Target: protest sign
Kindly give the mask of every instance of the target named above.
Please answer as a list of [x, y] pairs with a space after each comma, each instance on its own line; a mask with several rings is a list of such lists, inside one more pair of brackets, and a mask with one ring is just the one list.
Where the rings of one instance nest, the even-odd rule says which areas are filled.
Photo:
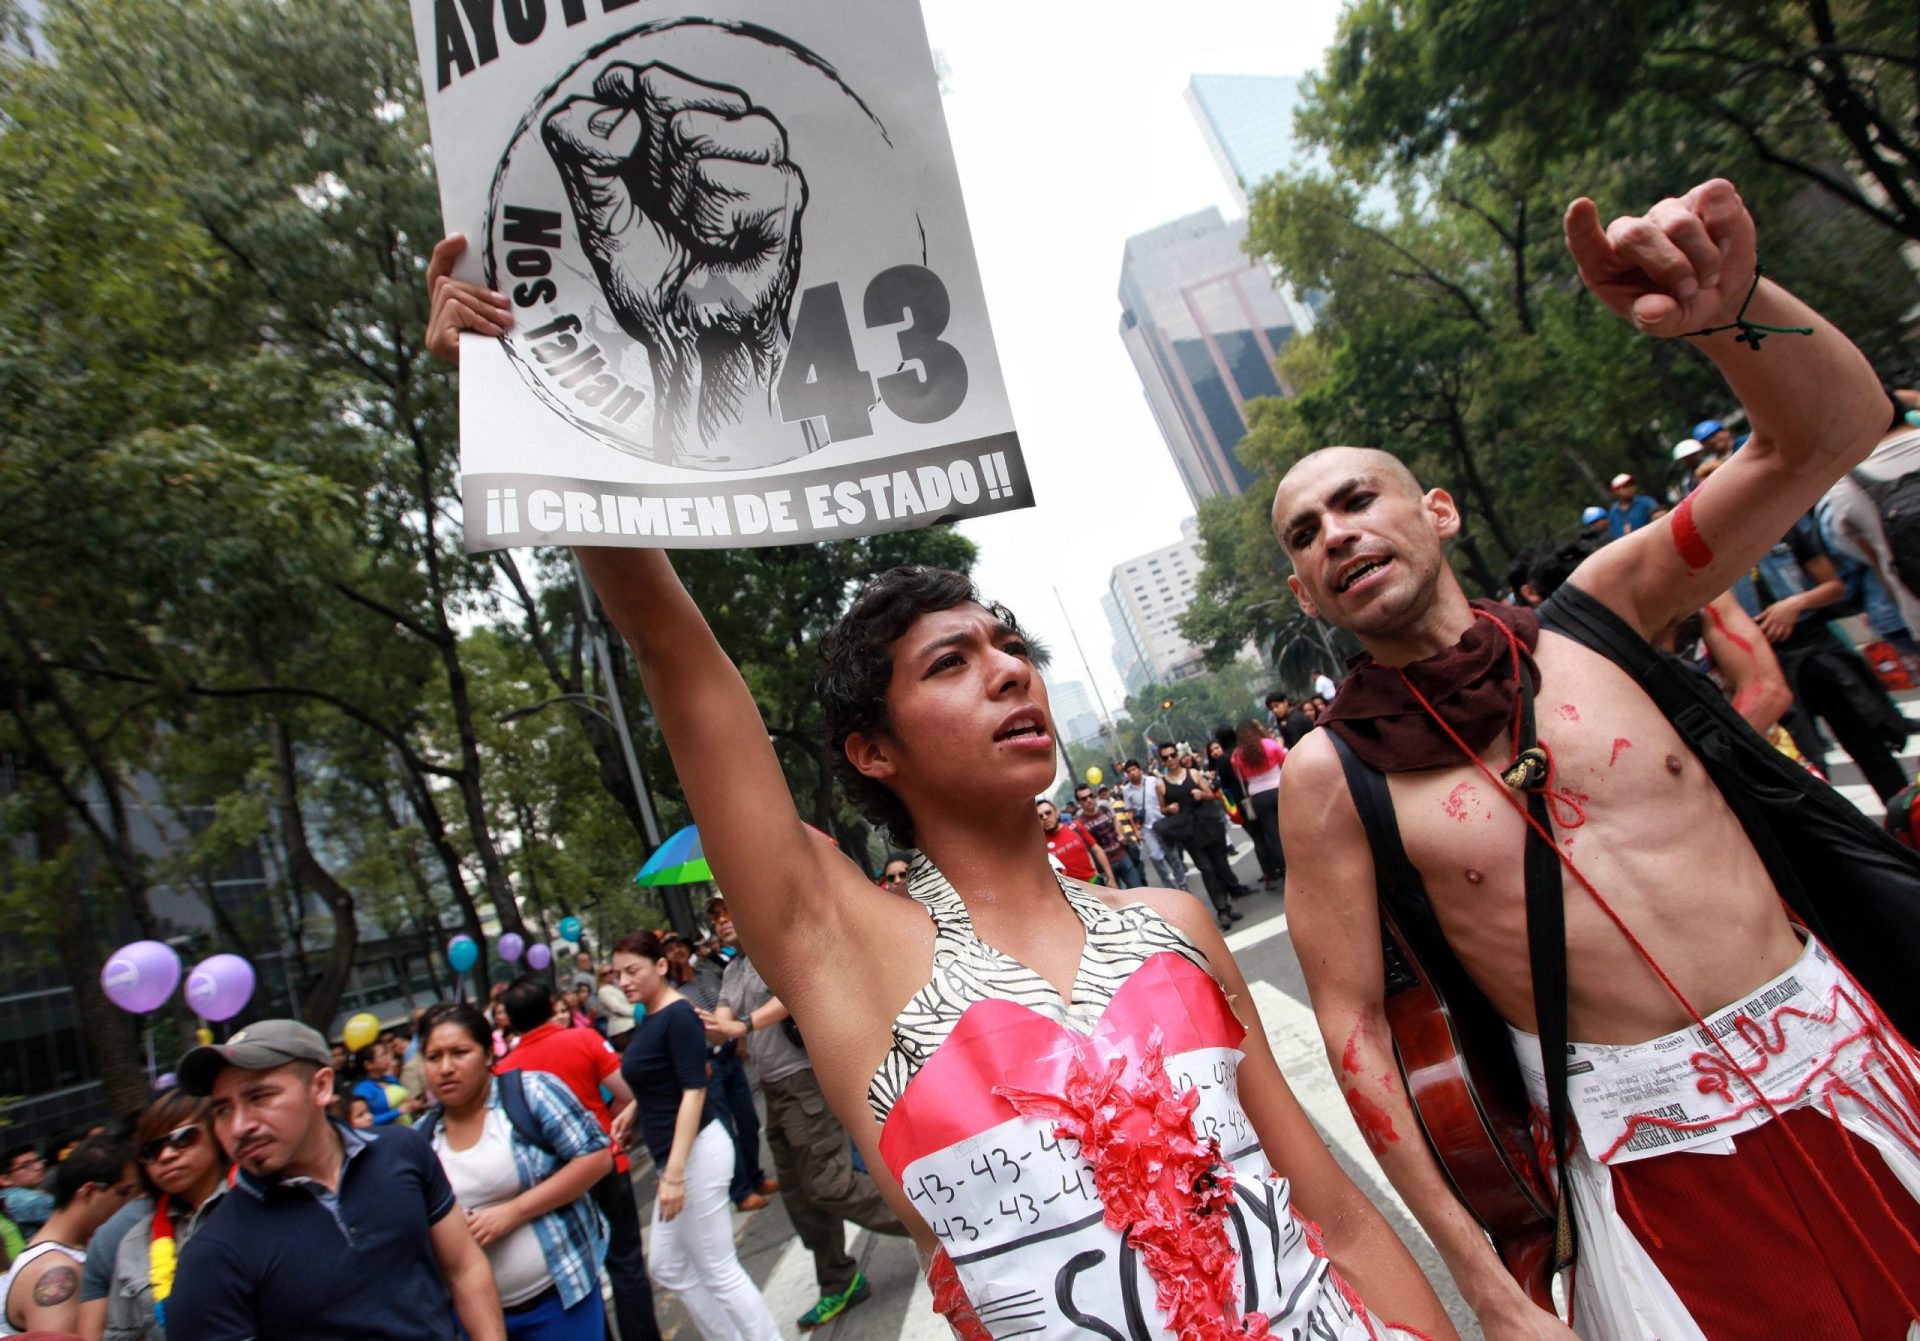
[[507, 294], [516, 320], [505, 339], [461, 336], [460, 421], [466, 540], [470, 551], [539, 543], [717, 546], [775, 544], [867, 534], [1032, 505], [1031, 493], [1002, 380], [921, 14], [914, 0], [729, 0], [722, 18], [672, 0], [412, 0], [446, 228], [469, 239], [455, 275]]

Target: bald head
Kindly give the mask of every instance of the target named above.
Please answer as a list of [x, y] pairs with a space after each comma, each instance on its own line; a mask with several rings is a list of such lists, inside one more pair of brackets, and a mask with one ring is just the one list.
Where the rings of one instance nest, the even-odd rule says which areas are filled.
[[1444, 490], [1423, 490], [1405, 463], [1389, 452], [1369, 447], [1335, 446], [1307, 454], [1288, 471], [1276, 489], [1272, 515], [1274, 533], [1294, 571], [1288, 582], [1303, 612], [1370, 639], [1389, 640], [1432, 605], [1441, 583], [1452, 580], [1443, 547], [1459, 530], [1459, 515]]
[[1282, 534], [1291, 507], [1298, 502], [1298, 484], [1336, 476], [1372, 476], [1380, 486], [1394, 489], [1414, 498], [1422, 497], [1424, 490], [1405, 463], [1391, 453], [1379, 448], [1341, 445], [1319, 449], [1301, 458], [1283, 476], [1276, 490], [1272, 519], [1276, 534]]

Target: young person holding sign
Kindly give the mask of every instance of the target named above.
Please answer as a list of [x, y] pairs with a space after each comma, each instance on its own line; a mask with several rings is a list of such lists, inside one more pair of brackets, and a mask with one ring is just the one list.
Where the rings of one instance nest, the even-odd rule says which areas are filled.
[[[801, 822], [750, 692], [660, 550], [587, 548], [578, 554], [609, 613], [630, 643], [731, 911], [761, 973], [800, 1025], [821, 1088], [931, 1266], [936, 1305], [970, 1338], [1009, 1324], [1045, 1335], [1183, 1335], [1454, 1336], [1438, 1300], [1386, 1223], [1334, 1161], [1281, 1075], [1239, 969], [1202, 906], [1182, 892], [1096, 890], [1052, 873], [1032, 801], [1053, 782], [1055, 751], [1047, 694], [1011, 613], [981, 601], [964, 575], [900, 568], [876, 578], [825, 641], [821, 694], [848, 790], [871, 817], [918, 850], [904, 899], [882, 891]], [[512, 320], [505, 297], [450, 277], [464, 240], [452, 238], [434, 253], [429, 349], [457, 361], [462, 331], [498, 336]], [[860, 994], [847, 994], [843, 954], [851, 946], [879, 946]]]

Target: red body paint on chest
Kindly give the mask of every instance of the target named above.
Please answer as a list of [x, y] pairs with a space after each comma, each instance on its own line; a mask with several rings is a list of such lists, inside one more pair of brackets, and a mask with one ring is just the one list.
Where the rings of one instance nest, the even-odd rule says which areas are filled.
[[1467, 803], [1473, 796], [1472, 784], [1464, 782], [1455, 786], [1442, 803], [1445, 813], [1457, 822], [1464, 822], [1467, 818]]
[[1718, 632], [1745, 653], [1751, 655], [1753, 651], [1752, 643], [1747, 639], [1731, 632], [1720, 614], [1712, 605], [1704, 607], [1704, 611], [1714, 625]]
[[1387, 1146], [1396, 1142], [1398, 1138], [1390, 1114], [1379, 1104], [1360, 1092], [1348, 1092], [1345, 1096], [1358, 1128], [1372, 1153], [1379, 1155]]
[[1562, 719], [1577, 723], [1581, 720], [1576, 706], [1569, 703], [1560, 705], [1556, 712]]
[[1624, 750], [1631, 748], [1632, 742], [1626, 738], [1617, 738], [1613, 741], [1609, 764], [1609, 768], [1614, 765]]
[[1693, 496], [1689, 495], [1676, 506], [1670, 515], [1673, 541], [1680, 558], [1690, 569], [1699, 570], [1708, 567], [1714, 560], [1714, 554], [1701, 535], [1692, 517]]

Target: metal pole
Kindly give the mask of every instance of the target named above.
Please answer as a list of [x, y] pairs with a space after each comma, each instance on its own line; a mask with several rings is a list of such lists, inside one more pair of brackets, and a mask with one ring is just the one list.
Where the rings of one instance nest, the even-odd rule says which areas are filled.
[[[613, 677], [611, 653], [596, 615], [592, 590], [576, 555], [574, 561], [576, 580], [590, 637], [605, 689], [605, 695], [643, 822], [644, 831], [650, 850], [658, 849], [662, 841], [652, 801], [630, 732], [622, 698]], [[674, 930], [691, 937], [695, 929], [689, 903], [683, 890], [671, 886], [662, 888], [662, 898]]]
[[1095, 699], [1100, 712], [1103, 737], [1114, 758], [1109, 762], [1118, 762], [1121, 753], [1115, 731], [1087, 659], [1070, 616], [1056, 585], [1053, 589], [1064, 620], [1082, 665], [1087, 684]]
[[628, 726], [623, 704], [612, 674], [611, 655], [595, 612], [593, 594], [576, 555], [574, 561], [576, 580], [596, 659], [606, 690], [605, 696], [642, 817], [645, 834], [650, 848], [657, 848], [661, 842], [657, 820]]

